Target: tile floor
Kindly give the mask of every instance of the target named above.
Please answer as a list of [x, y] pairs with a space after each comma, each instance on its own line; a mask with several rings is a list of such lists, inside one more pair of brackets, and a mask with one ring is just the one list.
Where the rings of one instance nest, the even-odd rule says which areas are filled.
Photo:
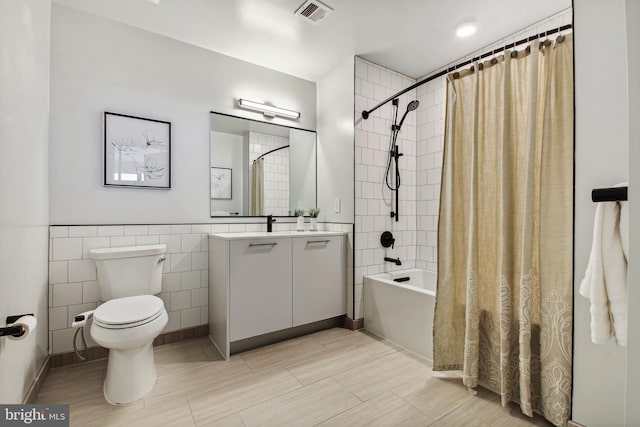
[[396, 345], [365, 332], [335, 328], [232, 356], [231, 361], [224, 361], [207, 338], [199, 338], [154, 348], [158, 377], [153, 391], [142, 399], [126, 406], [110, 406], [102, 396], [102, 383], [106, 369], [106, 360], [97, 361], [51, 370], [38, 397], [37, 403], [70, 403], [71, 426], [341, 426], [530, 426], [551, 426], [540, 417], [532, 419], [523, 416], [515, 405], [508, 408], [500, 407], [498, 396], [481, 389], [477, 396], [471, 396], [459, 379], [445, 379], [433, 377], [429, 363]]

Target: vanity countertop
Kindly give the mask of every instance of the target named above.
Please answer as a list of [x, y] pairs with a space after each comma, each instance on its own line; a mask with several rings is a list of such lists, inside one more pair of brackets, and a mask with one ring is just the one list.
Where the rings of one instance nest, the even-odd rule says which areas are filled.
[[276, 232], [242, 232], [220, 233], [214, 233], [210, 234], [210, 237], [229, 240], [244, 239], [272, 238], [291, 237], [293, 238], [298, 237], [304, 238], [330, 236], [342, 236], [347, 234], [346, 232], [326, 231], [318, 231], [314, 232], [308, 231], [301, 232], [293, 231], [278, 231]]

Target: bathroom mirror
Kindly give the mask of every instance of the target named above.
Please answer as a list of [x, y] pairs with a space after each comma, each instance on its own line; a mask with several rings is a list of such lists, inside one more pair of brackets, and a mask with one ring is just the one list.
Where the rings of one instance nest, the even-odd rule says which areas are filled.
[[271, 215], [278, 216], [292, 216], [295, 209], [307, 210], [316, 206], [316, 132], [263, 122], [219, 113], [211, 112], [210, 141], [210, 177], [211, 181], [210, 206], [212, 217], [231, 216], [238, 217]]

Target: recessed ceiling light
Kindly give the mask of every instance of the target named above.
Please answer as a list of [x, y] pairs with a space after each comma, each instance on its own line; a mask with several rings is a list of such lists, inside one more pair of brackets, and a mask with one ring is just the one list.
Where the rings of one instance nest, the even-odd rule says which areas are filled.
[[156, 5], [159, 5], [160, 4], [160, 0], [147, 0], [150, 2]]
[[466, 37], [471, 35], [474, 34], [477, 28], [475, 23], [471, 22], [467, 22], [460, 25], [456, 28], [456, 35], [459, 37]]

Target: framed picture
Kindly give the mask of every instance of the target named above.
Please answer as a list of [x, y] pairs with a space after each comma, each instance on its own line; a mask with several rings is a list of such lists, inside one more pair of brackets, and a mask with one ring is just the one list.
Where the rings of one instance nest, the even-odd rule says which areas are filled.
[[228, 168], [211, 167], [211, 199], [224, 199], [228, 200], [232, 199], [232, 169]]
[[167, 189], [171, 187], [171, 123], [162, 121], [106, 112], [104, 116], [104, 186], [155, 188]]

